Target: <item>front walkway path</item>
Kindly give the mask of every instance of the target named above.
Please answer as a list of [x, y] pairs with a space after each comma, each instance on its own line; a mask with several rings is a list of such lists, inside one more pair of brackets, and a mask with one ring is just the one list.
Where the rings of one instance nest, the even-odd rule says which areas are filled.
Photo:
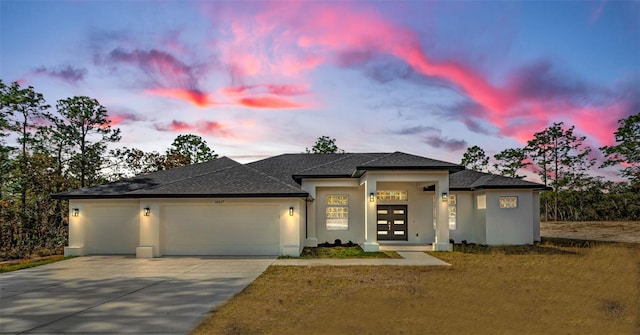
[[438, 259], [423, 252], [398, 252], [399, 255], [403, 257], [403, 259], [384, 259], [372, 258], [350, 259], [278, 259], [271, 265], [280, 266], [352, 266], [356, 265], [371, 266], [450, 266], [450, 264]]

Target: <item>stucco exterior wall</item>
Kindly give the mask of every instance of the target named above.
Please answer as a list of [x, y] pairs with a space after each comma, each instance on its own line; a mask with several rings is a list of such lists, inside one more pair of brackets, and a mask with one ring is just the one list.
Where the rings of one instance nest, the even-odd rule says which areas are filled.
[[486, 209], [478, 209], [478, 196], [486, 195], [483, 191], [481, 192], [473, 192], [473, 205], [474, 203], [473, 211], [474, 215], [473, 216], [474, 232], [472, 242], [479, 244], [486, 244]]
[[407, 235], [408, 239], [407, 243], [424, 244], [435, 242], [435, 231], [433, 227], [433, 192], [424, 192], [422, 187], [415, 182], [378, 182], [376, 186], [376, 191], [391, 190], [407, 190], [407, 201], [389, 200], [376, 200], [376, 205], [407, 205]]
[[[486, 244], [491, 245], [507, 245], [532, 244], [534, 240], [533, 231], [533, 192], [529, 190], [486, 190], [487, 199], [486, 220]], [[518, 197], [518, 204], [517, 208], [499, 208], [499, 196], [514, 196]]]
[[451, 195], [456, 195], [457, 209], [457, 222], [455, 230], [450, 230], [450, 238], [454, 240], [457, 243], [461, 243], [462, 240], [466, 240], [467, 242], [472, 243], [474, 239], [474, 213], [475, 215], [474, 206], [475, 206], [474, 199], [471, 192], [459, 191], [451, 192]]
[[540, 200], [539, 191], [535, 190], [537, 191], [533, 191], [532, 197], [533, 201], [533, 236], [535, 241], [541, 241], [540, 228]]
[[[208, 255], [213, 254], [260, 254], [299, 255], [303, 247], [305, 211], [304, 199], [294, 198], [233, 198], [225, 199], [209, 198], [207, 199], [148, 199], [104, 200], [71, 200], [70, 207], [69, 246], [65, 248], [65, 255], [108, 254], [118, 253], [135, 254], [139, 257], [155, 257], [162, 256], [169, 239], [173, 238], [167, 229], [186, 229], [180, 232], [186, 240], [193, 239], [194, 243], [193, 248], [186, 244], [178, 254]], [[224, 222], [216, 221], [215, 215], [233, 217], [231, 224], [245, 225], [241, 230], [232, 225], [230, 229], [224, 229]], [[216, 241], [227, 241], [226, 246], [221, 243], [204, 248], [208, 235], [215, 236]], [[249, 212], [261, 213], [260, 208], [265, 208], [272, 218], [253, 218]], [[79, 208], [79, 214], [76, 218], [70, 214], [73, 208]], [[144, 208], [150, 208], [150, 216], [144, 216]], [[216, 212], [213, 207], [225, 208]], [[169, 208], [174, 215], [166, 215]], [[259, 220], [271, 220], [261, 222], [267, 224], [261, 226]], [[249, 243], [244, 240], [257, 241], [260, 243]], [[289, 215], [292, 207], [294, 215]], [[109, 219], [102, 220], [101, 216]]]
[[[351, 241], [359, 244], [364, 241], [364, 191], [362, 187], [316, 187], [316, 199], [314, 203], [316, 207], [315, 211], [316, 235], [319, 244], [326, 242], [333, 243], [336, 239], [340, 239], [344, 243]], [[349, 195], [349, 222], [347, 230], [328, 230], [326, 227], [326, 195]]]

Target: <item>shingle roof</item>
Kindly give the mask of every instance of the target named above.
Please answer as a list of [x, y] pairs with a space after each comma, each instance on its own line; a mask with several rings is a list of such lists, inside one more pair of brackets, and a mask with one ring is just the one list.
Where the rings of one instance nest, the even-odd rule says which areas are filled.
[[516, 188], [544, 189], [544, 185], [520, 179], [486, 173], [470, 170], [464, 170], [450, 174], [449, 179], [449, 188], [453, 190], [495, 189]]
[[78, 199], [97, 198], [137, 198], [160, 197], [244, 197], [248, 196], [259, 197], [305, 197], [307, 193], [296, 187], [225, 157], [211, 161], [177, 168], [126, 179], [112, 183], [55, 194], [54, 198]]
[[52, 198], [69, 199], [114, 198], [190, 197], [305, 197], [309, 195], [302, 190], [299, 183], [302, 178], [340, 178], [359, 177], [368, 170], [448, 170], [450, 174], [450, 189], [502, 188], [543, 188], [542, 185], [522, 180], [467, 170], [460, 171], [464, 167], [455, 164], [399, 152], [389, 153], [300, 154], [285, 154], [265, 159], [244, 165], [225, 157], [211, 161], [172, 169], [126, 179], [98, 186], [79, 189], [56, 194]]
[[385, 169], [450, 169], [457, 171], [464, 169], [465, 168], [457, 164], [456, 164], [419, 156], [398, 152], [393, 152], [377, 158], [363, 164], [357, 166], [358, 170]]

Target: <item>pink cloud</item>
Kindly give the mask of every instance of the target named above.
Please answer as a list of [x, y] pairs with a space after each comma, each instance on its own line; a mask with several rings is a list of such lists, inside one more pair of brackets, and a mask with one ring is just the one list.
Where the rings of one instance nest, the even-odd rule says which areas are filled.
[[198, 90], [178, 89], [166, 89], [161, 88], [157, 89], [149, 89], [145, 91], [148, 94], [156, 95], [182, 100], [187, 101], [199, 107], [206, 107], [214, 105], [215, 103], [210, 94], [202, 92]]
[[275, 97], [270, 97], [252, 97], [242, 98], [237, 101], [239, 104], [247, 107], [260, 108], [278, 109], [297, 108], [301, 108], [305, 106], [286, 99]]
[[198, 121], [191, 123], [175, 120], [174, 120], [169, 123], [160, 123], [155, 125], [155, 129], [159, 131], [184, 133], [185, 132], [193, 132], [208, 136], [228, 138], [235, 137], [234, 133], [230, 130], [228, 126], [216, 121]]

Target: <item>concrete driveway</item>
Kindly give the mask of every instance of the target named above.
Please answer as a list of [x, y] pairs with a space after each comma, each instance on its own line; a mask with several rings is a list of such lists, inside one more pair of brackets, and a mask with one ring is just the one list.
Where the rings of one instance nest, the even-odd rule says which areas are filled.
[[239, 257], [219, 258], [174, 257], [149, 259], [115, 256], [93, 256], [75, 258], [34, 268], [17, 271], [0, 275], [0, 333], [110, 333], [181, 334], [188, 333], [203, 320], [205, 314], [238, 293], [259, 276], [274, 261], [276, 257], [254, 258]]

